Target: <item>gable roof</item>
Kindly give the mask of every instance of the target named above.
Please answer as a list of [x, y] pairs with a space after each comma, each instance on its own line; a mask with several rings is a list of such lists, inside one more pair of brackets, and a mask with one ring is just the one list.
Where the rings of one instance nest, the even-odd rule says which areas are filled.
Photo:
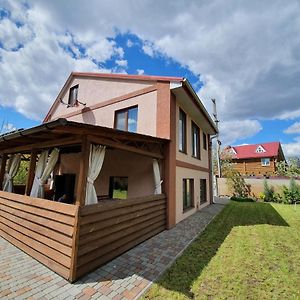
[[[268, 143], [255, 144], [249, 145], [234, 146], [230, 146], [226, 149], [232, 149], [237, 153], [233, 155], [234, 160], [235, 159], [246, 159], [255, 158], [272, 157], [276, 157], [278, 156], [281, 149], [281, 147], [280, 142], [270, 142]], [[266, 151], [262, 152], [256, 152], [257, 148], [259, 148], [261, 147]]]
[[177, 83], [190, 94], [191, 99], [192, 99], [199, 109], [204, 115], [207, 121], [210, 125], [214, 132], [215, 133], [219, 132], [216, 125], [209, 115], [201, 101], [189, 82], [186, 78], [182, 77], [163, 76], [141, 75], [116, 74], [110, 73], [104, 73], [82, 72], [71, 72], [71, 73], [65, 83], [49, 110], [44, 119], [43, 122], [44, 123], [48, 122], [51, 114], [59, 102], [65, 90], [74, 77], [98, 78], [111, 79], [127, 80], [140, 81], [149, 81], [164, 82]]

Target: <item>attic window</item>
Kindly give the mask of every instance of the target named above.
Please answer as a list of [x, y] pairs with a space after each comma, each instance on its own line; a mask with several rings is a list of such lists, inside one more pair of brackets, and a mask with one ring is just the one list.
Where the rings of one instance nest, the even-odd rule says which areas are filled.
[[78, 91], [79, 85], [74, 85], [76, 86], [71, 87], [69, 91], [69, 94], [68, 105], [72, 107], [77, 105], [78, 97]]
[[258, 153], [263, 153], [267, 151], [260, 145], [259, 145], [256, 150], [255, 152]]

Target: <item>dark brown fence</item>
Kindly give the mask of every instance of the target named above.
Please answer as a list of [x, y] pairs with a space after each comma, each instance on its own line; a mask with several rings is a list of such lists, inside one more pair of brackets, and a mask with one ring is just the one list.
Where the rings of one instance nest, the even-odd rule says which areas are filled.
[[4, 192], [0, 191], [0, 235], [7, 240], [28, 254], [41, 262], [65, 278], [70, 280], [72, 266], [74, 229], [77, 207], [73, 205], [69, 205], [42, 199], [32, 198], [27, 196]]
[[78, 247], [76, 269], [75, 273], [77, 278], [105, 263], [147, 239], [166, 229], [166, 197], [163, 195], [155, 195], [153, 196], [123, 200], [107, 201], [97, 204], [80, 208]]

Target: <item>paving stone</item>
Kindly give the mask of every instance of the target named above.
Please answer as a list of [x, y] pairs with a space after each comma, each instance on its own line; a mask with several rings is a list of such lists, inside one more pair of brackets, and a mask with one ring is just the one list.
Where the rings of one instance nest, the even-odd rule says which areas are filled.
[[217, 203], [206, 207], [181, 222], [171, 229], [162, 232], [87, 275], [82, 278], [73, 285], [0, 237], [0, 299], [27, 299], [31, 300], [44, 299], [53, 299], [57, 300], [72, 299], [81, 299], [120, 300], [137, 299], [172, 263], [209, 223], [215, 215], [219, 213], [225, 206]]

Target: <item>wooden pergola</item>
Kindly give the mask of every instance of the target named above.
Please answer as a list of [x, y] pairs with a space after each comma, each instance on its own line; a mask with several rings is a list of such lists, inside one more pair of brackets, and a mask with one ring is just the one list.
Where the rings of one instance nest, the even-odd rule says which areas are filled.
[[[2, 156], [0, 174], [0, 186], [1, 188], [9, 155], [19, 153], [30, 155], [30, 162], [24, 195], [17, 194], [0, 191], [0, 235], [62, 276], [70, 281], [74, 281], [81, 276], [110, 260], [148, 238], [165, 229], [168, 225], [168, 206], [167, 195], [163, 194], [125, 200], [103, 201], [101, 203], [85, 206], [86, 184], [89, 162], [90, 144], [99, 144], [116, 149], [128, 151], [153, 158], [160, 159], [163, 163], [163, 177], [168, 176], [167, 148], [169, 144], [168, 140], [101, 127], [59, 119], [31, 128], [0, 136], [0, 156]], [[42, 199], [29, 197], [34, 178], [37, 156], [43, 149], [48, 149], [58, 147], [65, 149], [77, 146], [80, 150], [80, 165], [76, 190], [75, 205], [66, 204]]]

